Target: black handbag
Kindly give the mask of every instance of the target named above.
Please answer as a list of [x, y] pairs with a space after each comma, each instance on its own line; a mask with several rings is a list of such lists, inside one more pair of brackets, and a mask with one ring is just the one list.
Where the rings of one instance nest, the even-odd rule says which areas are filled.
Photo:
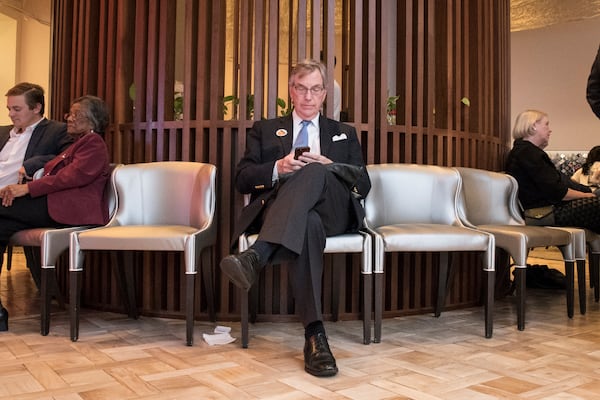
[[528, 209], [524, 211], [524, 217], [526, 225], [551, 226], [555, 224], [554, 209], [553, 204], [548, 206], [540, 207]]
[[362, 196], [359, 192], [356, 186], [358, 181], [366, 172], [366, 168], [363, 166], [359, 166], [350, 164], [342, 163], [331, 163], [325, 165], [327, 169], [337, 176], [341, 181], [345, 183], [348, 188], [352, 193], [356, 197], [360, 199]]

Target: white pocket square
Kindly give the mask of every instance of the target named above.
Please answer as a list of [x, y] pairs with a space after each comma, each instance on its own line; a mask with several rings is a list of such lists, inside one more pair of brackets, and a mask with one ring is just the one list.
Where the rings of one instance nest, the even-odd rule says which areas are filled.
[[345, 133], [341, 133], [341, 134], [333, 136], [332, 139], [333, 143], [334, 142], [342, 140], [346, 140], [347, 139], [347, 135]]

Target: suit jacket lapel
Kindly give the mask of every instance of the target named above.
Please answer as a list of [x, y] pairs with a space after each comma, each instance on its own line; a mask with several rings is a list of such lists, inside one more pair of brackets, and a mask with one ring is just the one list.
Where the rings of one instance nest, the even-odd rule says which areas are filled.
[[[293, 119], [291, 115], [278, 119], [278, 125], [274, 133], [279, 137], [282, 148], [284, 154], [288, 154], [291, 150], [293, 143]], [[282, 135], [281, 129], [286, 131], [285, 135]]]
[[27, 159], [32, 156], [32, 152], [37, 146], [39, 142], [42, 138], [45, 128], [48, 123], [48, 120], [44, 118], [35, 128], [32, 133], [29, 143], [27, 147], [24, 159]]
[[329, 120], [321, 115], [319, 119], [319, 129], [321, 152], [322, 155], [327, 156], [329, 152], [332, 142], [331, 138], [333, 134], [331, 130], [332, 129], [330, 125]]

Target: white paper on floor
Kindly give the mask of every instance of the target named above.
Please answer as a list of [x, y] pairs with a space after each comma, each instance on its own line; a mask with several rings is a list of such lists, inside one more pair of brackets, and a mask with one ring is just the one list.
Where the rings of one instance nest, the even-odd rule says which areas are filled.
[[235, 338], [230, 335], [231, 328], [224, 326], [216, 326], [214, 330], [214, 334], [203, 334], [203, 339], [210, 345], [221, 345], [231, 343], [236, 340]]

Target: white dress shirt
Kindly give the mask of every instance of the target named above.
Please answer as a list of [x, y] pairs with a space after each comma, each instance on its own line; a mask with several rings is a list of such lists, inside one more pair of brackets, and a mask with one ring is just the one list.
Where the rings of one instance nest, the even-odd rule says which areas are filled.
[[1, 188], [7, 185], [18, 183], [18, 172], [23, 164], [26, 151], [34, 129], [43, 118], [29, 126], [21, 133], [17, 133], [17, 129], [13, 128], [9, 134], [9, 139], [2, 149], [0, 151], [0, 188]]

